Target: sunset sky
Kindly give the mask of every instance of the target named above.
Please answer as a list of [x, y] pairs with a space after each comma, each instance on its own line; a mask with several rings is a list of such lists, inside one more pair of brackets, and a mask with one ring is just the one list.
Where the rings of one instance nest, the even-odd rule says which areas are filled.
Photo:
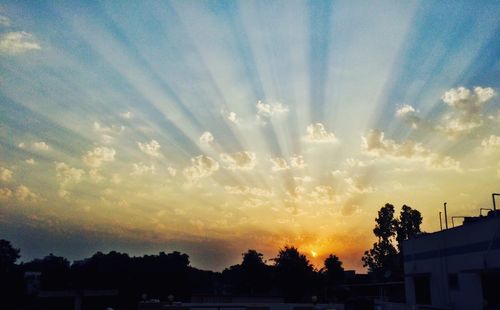
[[248, 1], [81, 1], [2, 1], [0, 8], [0, 238], [10, 240], [26, 261], [52, 253], [74, 260], [102, 251], [116, 250], [138, 255], [177, 250], [188, 253], [194, 267], [218, 270], [241, 261], [241, 253], [252, 248], [264, 253], [266, 259], [274, 257], [283, 245], [295, 245], [319, 267], [328, 253], [338, 254], [347, 269], [363, 270], [360, 257], [375, 242], [372, 231], [377, 210], [388, 201], [399, 209], [404, 202], [422, 212], [425, 232], [439, 229], [438, 213], [446, 200], [450, 215], [478, 215], [480, 207], [491, 207], [491, 192], [500, 192], [500, 3], [496, 1]]

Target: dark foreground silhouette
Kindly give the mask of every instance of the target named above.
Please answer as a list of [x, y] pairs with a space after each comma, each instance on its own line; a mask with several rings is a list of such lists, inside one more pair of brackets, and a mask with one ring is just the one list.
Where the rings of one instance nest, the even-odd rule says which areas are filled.
[[[195, 298], [201, 299], [208, 296], [225, 296], [282, 297], [285, 302], [341, 302], [354, 305], [353, 310], [371, 306], [361, 295], [370, 295], [371, 293], [352, 290], [352, 285], [370, 282], [367, 276], [347, 277], [340, 260], [334, 253], [326, 257], [323, 268], [315, 269], [305, 255], [292, 246], [284, 246], [275, 257], [266, 263], [262, 254], [252, 249], [242, 254], [242, 262], [219, 272], [201, 270], [190, 266], [189, 255], [175, 251], [170, 253], [161, 252], [157, 255], [145, 255], [141, 257], [131, 257], [127, 254], [113, 251], [106, 254], [99, 252], [88, 258], [70, 263], [66, 258], [53, 255], [20, 264], [16, 264], [21, 252], [7, 240], [0, 240], [0, 309], [72, 309], [75, 295], [83, 296], [83, 309], [104, 309], [109, 306], [115, 309], [137, 309], [138, 301], [146, 299], [171, 300], [187, 302]], [[363, 260], [372, 273], [372, 280], [393, 281], [402, 278], [401, 253], [392, 245], [394, 237], [398, 242], [420, 231], [421, 216], [419, 212], [403, 205], [399, 220], [393, 219], [394, 207], [387, 203], [379, 212], [374, 232], [378, 239], [373, 248], [365, 253]]]

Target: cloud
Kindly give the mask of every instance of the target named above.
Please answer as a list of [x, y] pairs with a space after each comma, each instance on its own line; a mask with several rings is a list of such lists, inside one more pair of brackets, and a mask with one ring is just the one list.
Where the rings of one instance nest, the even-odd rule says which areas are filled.
[[212, 143], [213, 143], [214, 139], [213, 135], [210, 132], [206, 131], [200, 136], [199, 140], [204, 144], [209, 145]]
[[482, 140], [481, 145], [484, 151], [488, 153], [491, 152], [496, 149], [500, 149], [500, 136], [492, 135], [489, 136], [489, 137]]
[[417, 115], [419, 111], [417, 110], [413, 107], [411, 105], [405, 104], [397, 109], [395, 114], [396, 116], [397, 117], [401, 119], [411, 126], [411, 127], [415, 129], [419, 127], [422, 122], [422, 119]]
[[334, 133], [330, 132], [327, 131], [322, 123], [315, 123], [308, 126], [307, 127], [307, 134], [305, 138], [306, 142], [317, 143], [335, 143], [338, 141]]
[[18, 32], [9, 32], [5, 33], [0, 36], [0, 53], [11, 54], [20, 54], [28, 51], [35, 50], [40, 50], [41, 48], [35, 37], [31, 34], [27, 32], [22, 31]]
[[69, 195], [69, 193], [66, 189], [66, 185], [67, 186], [71, 184], [75, 184], [80, 182], [82, 177], [85, 173], [85, 171], [81, 169], [73, 168], [63, 162], [56, 162], [56, 176], [60, 182], [60, 187], [58, 193], [59, 197], [65, 197]]
[[39, 196], [31, 191], [28, 187], [24, 185], [19, 185], [15, 192], [15, 196], [19, 201], [28, 202], [38, 202], [39, 200]]
[[368, 185], [361, 179], [357, 177], [349, 177], [344, 179], [344, 180], [348, 187], [347, 190], [352, 193], [370, 193], [374, 192], [374, 188]]
[[135, 175], [140, 175], [151, 174], [155, 174], [156, 170], [154, 165], [153, 164], [149, 165], [147, 165], [143, 163], [133, 163], [133, 172], [130, 174]]
[[274, 171], [279, 171], [286, 170], [290, 169], [290, 167], [285, 159], [280, 157], [276, 157], [274, 158], [270, 158], [271, 163], [273, 164], [272, 169]]
[[183, 173], [190, 183], [196, 183], [199, 179], [204, 178], [210, 176], [219, 169], [219, 165], [217, 161], [208, 156], [204, 155], [200, 155], [191, 159], [192, 166], [184, 168]]
[[[39, 141], [41, 142], [36, 142], [32, 144], [32, 147], [37, 150], [45, 151], [49, 150], [50, 147], [45, 143], [47, 142]], [[24, 147], [24, 143], [21, 143], [22, 146], [19, 147], [23, 148]]]
[[6, 16], [0, 15], [0, 26], [2, 26], [6, 27], [10, 26], [10, 19]]
[[487, 117], [481, 113], [484, 108], [492, 99], [496, 94], [493, 88], [485, 87], [476, 87], [472, 89], [468, 89], [463, 87], [449, 89], [441, 98], [443, 102], [447, 105], [448, 109], [437, 122], [424, 119], [418, 115], [419, 111], [407, 104], [397, 109], [395, 115], [407, 123], [414, 129], [419, 128], [428, 129], [446, 134], [450, 138], [455, 138], [469, 133], [477, 128], [483, 126], [486, 120], [494, 120], [491, 115]]
[[104, 126], [102, 125], [98, 122], [94, 122], [94, 131], [100, 134], [102, 143], [108, 144], [111, 143], [114, 138], [113, 136], [121, 133], [125, 130], [124, 126], [111, 125], [113, 126]]
[[256, 163], [256, 156], [254, 152], [242, 151], [243, 152], [229, 153], [221, 153], [220, 156], [221, 160], [227, 164], [227, 168], [233, 170], [251, 170], [255, 167]]
[[257, 111], [257, 119], [264, 123], [265, 124], [269, 119], [286, 114], [289, 112], [289, 107], [279, 102], [270, 104], [265, 103], [259, 100], [256, 105]]
[[287, 196], [289, 197], [286, 201], [299, 204], [310, 205], [315, 205], [335, 204], [337, 201], [337, 195], [333, 187], [326, 185], [318, 185], [309, 190], [305, 187], [300, 185], [291, 190], [286, 192]]
[[301, 177], [302, 176], [297, 176], [295, 177], [294, 178], [294, 179], [296, 182], [309, 183], [313, 181], [313, 178], [309, 176], [305, 176]]
[[12, 179], [13, 173], [12, 171], [6, 168], [2, 167], [0, 167], [0, 180], [6, 182], [10, 181]]
[[84, 170], [71, 167], [65, 163], [63, 162], [57, 162], [55, 163], [56, 167], [56, 176], [61, 182], [60, 184], [63, 186], [70, 184], [75, 184], [80, 182], [82, 177], [85, 173], [85, 171]]
[[420, 143], [409, 140], [406, 141], [401, 144], [396, 143], [395, 140], [385, 139], [384, 132], [377, 130], [370, 130], [367, 135], [362, 136], [362, 149], [370, 155], [377, 157], [386, 157], [411, 159], [425, 161], [428, 167], [434, 168], [451, 169], [459, 170], [459, 162], [447, 156], [444, 156], [434, 153], [427, 149]]
[[0, 188], [0, 201], [3, 201], [8, 200], [12, 197], [13, 193], [12, 192], [9, 188]]
[[293, 168], [303, 168], [307, 165], [306, 164], [304, 160], [302, 155], [292, 155], [294, 156], [290, 157], [290, 166]]
[[175, 175], [176, 177], [177, 171], [176, 169], [172, 167], [168, 167], [167, 170], [170, 176], [174, 177]]
[[251, 195], [261, 197], [273, 197], [275, 193], [269, 190], [255, 187], [244, 186], [242, 185], [236, 185], [238, 186], [225, 186], [224, 188], [227, 193], [235, 195]]
[[228, 120], [235, 124], [238, 124], [239, 122], [239, 120], [236, 113], [232, 112], [229, 112], [226, 117], [227, 117]]
[[120, 116], [125, 119], [129, 119], [133, 118], [133, 113], [129, 111], [128, 111], [121, 113]]
[[153, 157], [159, 157], [160, 155], [159, 150], [161, 147], [159, 143], [156, 140], [152, 139], [150, 143], [145, 143], [137, 142], [139, 147], [141, 151]]
[[97, 147], [92, 150], [93, 151], [88, 151], [86, 155], [84, 155], [82, 159], [83, 159], [84, 163], [92, 167], [100, 167], [102, 163], [106, 162], [110, 162], [114, 161], [114, 159], [116, 152], [113, 148], [103, 147]]
[[32, 165], [36, 164], [35, 163], [35, 160], [32, 158], [25, 160], [26, 163]]

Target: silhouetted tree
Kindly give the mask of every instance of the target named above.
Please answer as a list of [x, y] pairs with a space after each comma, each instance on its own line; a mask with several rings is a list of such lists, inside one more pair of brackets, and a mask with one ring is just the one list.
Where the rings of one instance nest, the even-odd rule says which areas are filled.
[[[373, 231], [378, 240], [370, 250], [366, 251], [362, 259], [364, 266], [369, 268], [369, 270], [375, 272], [380, 278], [385, 280], [389, 278], [400, 278], [403, 274], [403, 263], [402, 242], [407, 239], [413, 237], [421, 232], [420, 227], [422, 221], [422, 217], [420, 212], [406, 205], [402, 206], [399, 219], [394, 219], [394, 205], [388, 204], [381, 208], [376, 219], [376, 225]], [[393, 245], [397, 243], [397, 248]]]
[[23, 295], [23, 281], [22, 274], [15, 262], [20, 258], [20, 250], [13, 247], [9, 241], [0, 238], [0, 309], [18, 309], [22, 307], [24, 302]]
[[2, 239], [0, 239], [0, 272], [6, 272], [12, 268], [20, 257], [20, 250], [13, 247], [9, 241]]
[[397, 220], [394, 219], [394, 206], [388, 203], [378, 211], [378, 217], [375, 219], [376, 225], [373, 231], [378, 240], [378, 241], [374, 243], [372, 249], [365, 252], [362, 258], [363, 266], [368, 267], [370, 271], [375, 272], [379, 277], [383, 275], [384, 278], [388, 278], [397, 269], [398, 262], [397, 251], [393, 244], [395, 233], [396, 235]]
[[336, 285], [344, 282], [344, 269], [340, 260], [336, 255], [331, 254], [324, 260], [324, 267], [321, 271], [325, 277], [326, 283], [329, 285]]
[[41, 288], [50, 290], [57, 289], [63, 289], [67, 287], [70, 277], [70, 263], [66, 258], [50, 254], [42, 259], [36, 259], [31, 261], [27, 263], [22, 264], [22, 269], [25, 271], [37, 271], [42, 273], [41, 282]]
[[242, 254], [243, 260], [240, 265], [234, 265], [223, 271], [223, 279], [230, 284], [233, 293], [254, 295], [255, 294], [261, 294], [269, 291], [270, 288], [271, 272], [270, 266], [266, 265], [263, 259], [263, 254], [256, 251], [256, 250], [251, 249]]
[[298, 249], [292, 246], [286, 246], [280, 250], [277, 257], [273, 259], [275, 263], [274, 265], [277, 283], [288, 300], [297, 301], [303, 300], [306, 294], [313, 286], [313, 282], [315, 275], [313, 267], [305, 255], [301, 254]]
[[422, 223], [422, 218], [421, 214], [418, 210], [414, 209], [407, 205], [403, 205], [400, 214], [399, 220], [397, 220], [396, 229], [396, 238], [398, 246], [399, 251], [402, 252], [402, 242], [405, 240], [413, 237], [420, 233], [421, 233], [420, 226]]

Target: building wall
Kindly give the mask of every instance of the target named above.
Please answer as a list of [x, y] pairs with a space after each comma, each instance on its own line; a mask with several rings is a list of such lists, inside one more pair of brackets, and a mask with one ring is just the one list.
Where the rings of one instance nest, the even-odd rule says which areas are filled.
[[[423, 274], [430, 274], [431, 296], [432, 306], [453, 309], [483, 309], [483, 297], [481, 281], [481, 272], [485, 272], [500, 268], [500, 217], [492, 217], [458, 227], [418, 237], [404, 242], [403, 246], [405, 257], [405, 279], [407, 302], [411, 305], [415, 304], [415, 296], [414, 277]], [[458, 274], [458, 288], [454, 289], [450, 287], [449, 274]]]

